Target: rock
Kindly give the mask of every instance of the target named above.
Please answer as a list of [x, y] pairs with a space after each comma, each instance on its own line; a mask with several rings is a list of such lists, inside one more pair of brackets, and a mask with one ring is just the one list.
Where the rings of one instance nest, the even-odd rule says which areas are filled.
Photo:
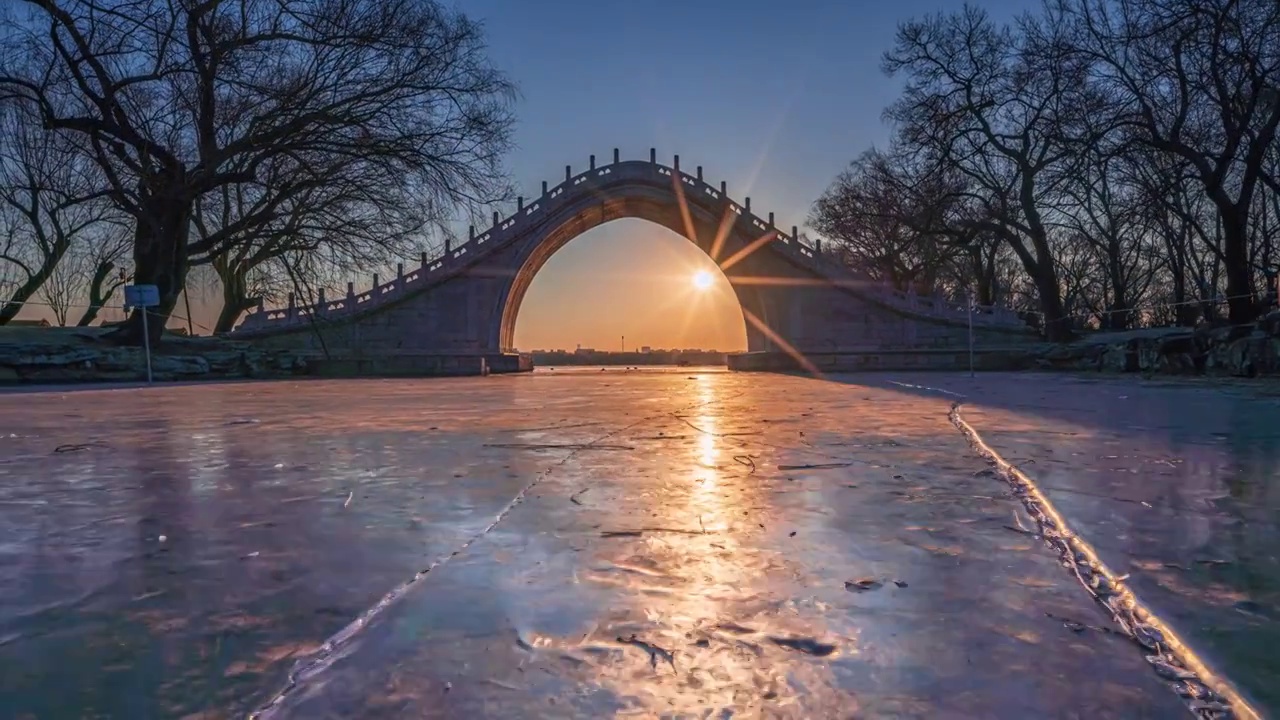
[[197, 356], [152, 356], [152, 370], [154, 375], [177, 376], [207, 375], [211, 366], [205, 358]]
[[[1253, 330], [1204, 325], [1193, 330], [1188, 328], [1148, 329], [1086, 337], [1077, 342], [1043, 348], [1035, 357], [1034, 364], [1043, 369], [1160, 374], [1204, 374], [1243, 377], [1280, 374], [1280, 335], [1272, 334], [1272, 317], [1268, 317]], [[1274, 330], [1280, 330], [1280, 316], [1276, 316]]]
[[[0, 343], [0, 383], [41, 382], [112, 381], [140, 380], [146, 376], [146, 355], [142, 348], [117, 346], [106, 344], [68, 342], [66, 335], [49, 334], [49, 342], [31, 341]], [[247, 343], [205, 338], [183, 338], [165, 342], [152, 356], [152, 373], [156, 379], [259, 378], [296, 376], [310, 372], [310, 365], [299, 351], [262, 348]]]
[[0, 353], [0, 364], [12, 366], [64, 366], [93, 360], [97, 355], [97, 350], [90, 348], [58, 347], [46, 347], [26, 345], [6, 346]]

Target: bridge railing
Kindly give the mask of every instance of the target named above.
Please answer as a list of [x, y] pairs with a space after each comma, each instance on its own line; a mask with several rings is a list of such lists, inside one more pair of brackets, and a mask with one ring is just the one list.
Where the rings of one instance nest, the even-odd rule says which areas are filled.
[[[936, 298], [907, 293], [877, 283], [865, 274], [852, 269], [821, 251], [820, 244], [812, 247], [800, 241], [795, 225], [789, 234], [776, 227], [772, 211], [766, 219], [753, 214], [749, 197], [741, 204], [729, 198], [725, 181], [717, 188], [704, 180], [701, 165], [693, 176], [681, 170], [678, 155], [671, 166], [660, 165], [652, 148], [649, 161], [621, 161], [615, 148], [612, 164], [597, 167], [594, 154], [587, 170], [575, 175], [566, 165], [564, 181], [551, 188], [543, 181], [541, 196], [526, 206], [523, 197], [518, 198], [516, 211], [504, 218], [495, 210], [490, 227], [478, 233], [471, 225], [466, 241], [455, 247], [447, 240], [443, 252], [433, 258], [423, 253], [420, 266], [406, 274], [402, 263], [395, 278], [380, 284], [375, 273], [370, 289], [357, 294], [349, 281], [346, 297], [329, 302], [321, 291], [313, 304], [298, 307], [291, 293], [286, 308], [266, 309], [261, 300], [255, 312], [249, 313], [235, 332], [249, 333], [309, 322], [315, 318], [336, 319], [382, 305], [451, 276], [480, 257], [483, 252], [503, 245], [574, 196], [572, 190], [589, 183], [598, 185], [629, 180], [669, 182], [673, 176], [679, 179], [682, 194], [715, 212], [724, 207], [756, 231], [776, 233], [777, 240], [769, 247], [828, 277], [873, 292], [884, 303], [920, 315], [954, 320], [968, 313], [967, 307]], [[1017, 315], [1003, 308], [990, 308], [974, 314], [974, 325], [1010, 327], [1024, 325]]]

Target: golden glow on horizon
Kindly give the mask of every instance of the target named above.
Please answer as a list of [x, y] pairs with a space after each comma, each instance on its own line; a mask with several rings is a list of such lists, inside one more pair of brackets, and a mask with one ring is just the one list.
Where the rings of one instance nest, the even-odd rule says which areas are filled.
[[746, 350], [746, 324], [733, 286], [702, 250], [681, 235], [641, 219], [620, 219], [588, 231], [554, 254], [533, 280], [516, 316], [515, 347], [523, 351], [586, 348], [601, 350], [637, 350], [645, 346], [655, 349], [698, 349], [734, 352]]
[[[601, 280], [600, 262], [564, 263], [580, 265], [576, 278], [569, 272], [545, 272], [566, 254], [559, 251], [538, 274], [545, 277], [543, 287], [556, 286], [539, 299], [539, 283], [536, 277], [518, 312], [515, 333], [517, 347], [523, 349], [584, 347], [580, 342], [529, 340], [553, 337], [552, 329], [562, 336], [604, 333], [620, 339], [620, 347], [625, 350], [628, 333], [632, 338], [631, 347], [682, 348], [697, 347], [731, 352], [745, 349], [747, 324], [773, 346], [791, 356], [803, 370], [821, 378], [819, 368], [765, 323], [741, 305], [726, 271], [777, 238], [777, 232], [771, 229], [722, 261], [719, 257], [731, 226], [728, 208], [709, 251], [712, 269], [695, 270], [692, 276], [696, 299], [690, 303], [687, 292], [628, 290], [613, 282], [605, 285], [611, 298], [602, 292], [585, 294], [590, 298], [586, 303], [566, 297], [569, 283], [580, 285], [577, 292], [582, 293], [583, 278]], [[630, 263], [624, 280], [654, 282], [672, 267], [705, 267], [708, 258], [698, 246], [700, 241], [679, 178], [672, 174], [673, 189], [685, 230], [685, 238], [672, 231], [655, 239], [667, 246], [666, 263], [653, 251]], [[641, 340], [631, 326], [639, 324], [642, 316], [647, 326]], [[588, 317], [597, 326], [588, 332], [580, 321]], [[596, 344], [596, 348], [612, 347], [612, 339]], [[558, 296], [561, 308], [550, 307], [553, 296]], [[732, 338], [727, 345], [709, 339], [717, 336], [723, 339]], [[787, 281], [780, 278], [758, 278], [763, 281]], [[671, 337], [674, 341], [657, 340], [658, 336]], [[606, 227], [596, 229], [612, 235]], [[673, 332], [673, 319], [680, 325]], [[643, 234], [654, 237], [651, 228]], [[530, 322], [531, 313], [540, 316]], [[677, 318], [670, 317], [678, 307]], [[740, 326], [735, 318], [746, 321]]]

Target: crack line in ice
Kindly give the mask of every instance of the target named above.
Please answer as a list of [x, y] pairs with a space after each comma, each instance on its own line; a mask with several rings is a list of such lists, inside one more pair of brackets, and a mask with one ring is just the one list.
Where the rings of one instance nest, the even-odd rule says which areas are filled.
[[1214, 673], [1176, 633], [1173, 629], [1142, 603], [1124, 581], [1105, 564], [1091, 545], [1071, 530], [1062, 516], [1031, 478], [996, 452], [961, 415], [961, 401], [952, 404], [949, 418], [977, 453], [993, 464], [1038, 523], [1041, 537], [1062, 556], [1063, 561], [1093, 598], [1104, 607], [1129, 639], [1151, 653], [1146, 659], [1163, 679], [1176, 681], [1174, 688], [1197, 716], [1206, 720], [1225, 720], [1236, 717], [1258, 720], [1262, 717], [1226, 679]]
[[[656, 418], [670, 415], [669, 410], [648, 416], [604, 434], [577, 448], [538, 474], [515, 495], [487, 526], [449, 553], [440, 555], [424, 569], [414, 574], [412, 578], [395, 587], [377, 602], [328, 639], [312, 654], [295, 662], [287, 677], [284, 687], [270, 700], [248, 715], [248, 720], [266, 720], [274, 715], [286, 698], [297, 690], [300, 686], [344, 657], [353, 649], [352, 639], [373, 620], [404, 596], [410, 588], [431, 572], [463, 552], [493, 529], [517, 506], [527, 497], [528, 493], [555, 470], [568, 462], [585, 449]], [[681, 412], [726, 401], [738, 395], [692, 404], [675, 412]]]
[[965, 394], [951, 391], [944, 389], [889, 380], [891, 384], [910, 389], [916, 389], [940, 393], [961, 398], [967, 397]]

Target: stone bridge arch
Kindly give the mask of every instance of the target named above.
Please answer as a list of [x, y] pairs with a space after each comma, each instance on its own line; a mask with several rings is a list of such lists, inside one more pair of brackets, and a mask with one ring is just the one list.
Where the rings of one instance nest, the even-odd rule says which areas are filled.
[[[648, 184], [624, 181], [601, 189], [601, 194], [583, 202], [571, 203], [526, 237], [510, 258], [511, 280], [501, 291], [495, 305], [496, 314], [489, 322], [489, 329], [497, 333], [489, 343], [505, 352], [514, 351], [515, 326], [525, 295], [546, 262], [571, 241], [595, 228], [620, 219], [639, 219], [667, 229], [685, 238], [714, 260], [722, 261], [740, 252], [751, 242], [760, 240], [734, 231], [732, 222], [726, 223], [706, 208], [682, 198], [671, 188], [656, 188]], [[754, 285], [736, 281], [762, 269], [747, 257], [722, 270], [728, 279], [743, 312], [749, 350], [761, 351], [773, 348], [773, 343], [753, 322], [769, 325], [773, 311], [769, 306], [767, 295]]]
[[481, 356], [493, 359], [513, 351], [514, 329], [522, 300], [536, 274], [555, 252], [585, 231], [619, 218], [638, 218], [668, 228], [692, 241], [721, 265], [743, 309], [749, 353], [828, 354], [920, 348], [964, 348], [970, 321], [984, 344], [1007, 344], [1035, 338], [1014, 314], [994, 308], [974, 314], [941, 298], [910, 295], [876, 282], [799, 241], [794, 226], [788, 234], [775, 226], [772, 212], [763, 218], [753, 214], [749, 197], [741, 204], [730, 199], [724, 182], [717, 187], [704, 181], [701, 166], [692, 174], [681, 171], [678, 156], [670, 167], [658, 163], [651, 149], [649, 161], [621, 161], [615, 149], [612, 163], [597, 167], [594, 155], [587, 170], [575, 176], [567, 166], [564, 181], [551, 189], [544, 181], [541, 194], [529, 203], [519, 198], [516, 211], [504, 219], [495, 211], [491, 228], [477, 233], [473, 227], [466, 241], [432, 259], [424, 255], [420, 267], [406, 271], [402, 264], [394, 278], [358, 294], [350, 282], [345, 297], [331, 300], [321, 295], [315, 304], [268, 310], [260, 306], [230, 335], [271, 345], [314, 348], [331, 354]]

